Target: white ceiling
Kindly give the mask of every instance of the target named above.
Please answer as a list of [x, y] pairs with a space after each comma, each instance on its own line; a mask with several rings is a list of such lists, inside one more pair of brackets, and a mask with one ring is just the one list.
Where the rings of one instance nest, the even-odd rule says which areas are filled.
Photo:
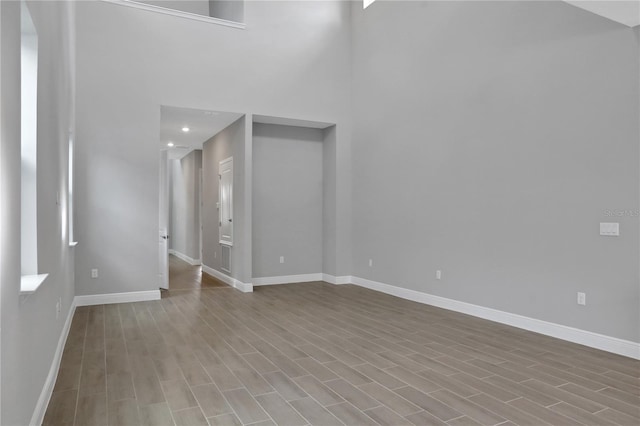
[[[160, 145], [160, 150], [168, 150], [170, 159], [178, 159], [195, 149], [202, 149], [204, 142], [240, 118], [244, 114], [215, 111], [209, 111], [187, 108], [167, 106], [161, 106]], [[166, 145], [170, 142], [173, 142], [175, 146], [170, 148]], [[183, 132], [182, 127], [189, 127], [189, 132]]]
[[569, 4], [599, 15], [630, 27], [634, 27], [640, 25], [640, 0], [584, 0], [574, 1], [564, 0]]

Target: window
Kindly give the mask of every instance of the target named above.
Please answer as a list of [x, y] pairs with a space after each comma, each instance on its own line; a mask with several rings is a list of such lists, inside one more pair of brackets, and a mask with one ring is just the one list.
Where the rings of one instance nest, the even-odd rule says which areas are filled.
[[37, 213], [37, 89], [38, 67], [38, 36], [26, 3], [22, 0], [21, 5], [21, 186], [21, 294], [32, 294], [44, 280], [46, 275], [38, 275]]
[[74, 182], [73, 178], [74, 166], [74, 136], [71, 131], [69, 135], [68, 158], [68, 178], [67, 183], [68, 187], [67, 200], [67, 229], [69, 245], [73, 247], [77, 245], [74, 236], [74, 209], [73, 188]]

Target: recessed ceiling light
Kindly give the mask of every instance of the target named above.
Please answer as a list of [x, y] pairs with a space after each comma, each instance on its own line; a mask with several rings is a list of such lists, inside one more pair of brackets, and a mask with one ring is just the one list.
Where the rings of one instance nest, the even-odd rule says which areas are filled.
[[185, 133], [190, 131], [190, 128], [185, 126], [185, 127], [182, 128], [182, 131], [185, 132]]
[[174, 145], [174, 143], [172, 142], [170, 142], [168, 143], [167, 144], [168, 147], [173, 147]]

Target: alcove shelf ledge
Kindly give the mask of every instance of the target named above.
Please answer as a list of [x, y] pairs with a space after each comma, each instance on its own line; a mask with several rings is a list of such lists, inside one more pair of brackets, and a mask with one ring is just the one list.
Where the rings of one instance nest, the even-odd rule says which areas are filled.
[[37, 275], [25, 275], [21, 276], [20, 295], [27, 295], [34, 294], [40, 287], [44, 282], [49, 274], [39, 274]]

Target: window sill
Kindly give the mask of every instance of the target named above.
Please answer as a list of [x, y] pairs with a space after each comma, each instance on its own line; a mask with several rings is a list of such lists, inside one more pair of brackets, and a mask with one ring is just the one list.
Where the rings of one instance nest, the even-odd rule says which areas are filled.
[[72, 248], [77, 246], [78, 242], [69, 242], [69, 247], [73, 247]]
[[34, 294], [46, 279], [49, 274], [41, 274], [39, 275], [25, 275], [21, 276], [21, 280], [20, 295], [27, 295]]

